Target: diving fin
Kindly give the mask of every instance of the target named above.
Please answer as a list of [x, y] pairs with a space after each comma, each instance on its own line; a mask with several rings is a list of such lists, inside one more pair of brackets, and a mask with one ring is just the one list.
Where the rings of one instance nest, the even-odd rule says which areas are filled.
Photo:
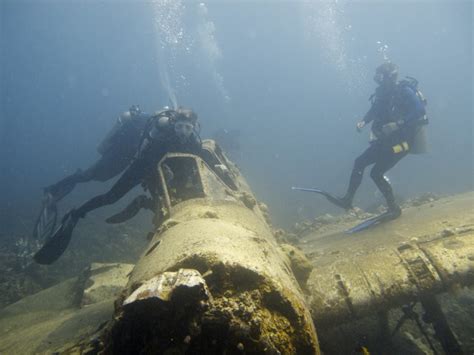
[[125, 209], [118, 213], [106, 219], [106, 223], [113, 224], [122, 223], [132, 218], [143, 208], [152, 209], [152, 200], [144, 195], [140, 195], [135, 198]]
[[80, 168], [75, 173], [64, 178], [58, 182], [48, 187], [44, 188], [44, 192], [50, 195], [56, 203], [62, 199], [72, 191], [78, 182], [84, 181], [83, 172]]
[[36, 220], [33, 232], [33, 239], [41, 241], [47, 240], [55, 230], [57, 219], [57, 206], [53, 198], [50, 194], [46, 194], [44, 199], [40, 213]]
[[64, 216], [59, 227], [56, 229], [54, 233], [46, 242], [42, 247], [32, 258], [39, 264], [48, 265], [53, 263], [63, 254], [67, 247], [71, 239], [72, 234], [73, 230], [77, 223], [79, 217], [74, 214], [74, 210], [71, 210]]
[[324, 195], [325, 192], [322, 190], [314, 188], [295, 187], [294, 187], [294, 186], [290, 188], [293, 190], [304, 191], [308, 192], [312, 192], [322, 194]]
[[390, 211], [390, 210], [385, 212], [374, 217], [368, 219], [355, 226], [352, 228], [345, 231], [346, 234], [352, 234], [360, 232], [368, 229], [397, 218], [401, 215], [399, 211]]
[[312, 192], [317, 193], [323, 195], [330, 202], [341, 208], [348, 210], [352, 209], [353, 208], [351, 204], [347, 202], [342, 198], [337, 197], [323, 190], [314, 188], [293, 187], [290, 189], [295, 190], [301, 191]]

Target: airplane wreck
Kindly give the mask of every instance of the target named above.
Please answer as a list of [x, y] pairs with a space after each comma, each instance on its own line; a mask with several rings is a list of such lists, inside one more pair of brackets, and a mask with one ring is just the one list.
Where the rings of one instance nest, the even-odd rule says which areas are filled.
[[424, 215], [419, 211], [409, 211], [401, 219], [354, 237], [343, 234], [345, 226], [337, 224], [329, 231], [308, 233], [298, 247], [285, 243], [271, 228], [266, 207], [258, 202], [241, 173], [212, 140], [206, 140], [202, 157], [189, 154], [173, 153], [166, 154], [157, 167], [163, 188], [156, 214], [161, 221], [136, 265], [118, 264], [93, 264], [84, 274], [28, 297], [0, 311], [0, 353], [127, 354], [137, 353], [150, 354], [234, 354], [251, 353], [274, 354], [319, 354], [321, 350], [328, 353], [338, 348], [324, 347], [335, 340], [330, 330], [372, 315], [376, 315], [382, 336], [390, 336], [387, 312], [419, 302], [430, 319], [438, 346], [447, 353], [463, 350], [435, 296], [461, 286], [472, 286], [474, 279], [474, 218], [472, 214], [473, 194], [443, 204]]

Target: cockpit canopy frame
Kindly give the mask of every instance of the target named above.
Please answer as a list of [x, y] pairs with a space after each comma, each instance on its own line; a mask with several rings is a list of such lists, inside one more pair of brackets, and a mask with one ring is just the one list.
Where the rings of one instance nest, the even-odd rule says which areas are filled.
[[[172, 213], [173, 207], [182, 202], [192, 199], [203, 198], [213, 200], [238, 201], [233, 196], [235, 192], [202, 158], [196, 155], [187, 153], [167, 153], [158, 164], [158, 169], [159, 177], [162, 188], [162, 203], [170, 216]], [[233, 182], [234, 188], [238, 185]]]

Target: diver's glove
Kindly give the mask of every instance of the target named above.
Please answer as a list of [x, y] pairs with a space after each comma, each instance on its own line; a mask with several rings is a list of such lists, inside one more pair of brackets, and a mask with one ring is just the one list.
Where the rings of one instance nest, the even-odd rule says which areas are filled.
[[366, 124], [367, 123], [363, 120], [362, 120], [358, 122], [357, 121], [356, 128], [357, 132], [361, 132], [362, 130], [362, 128], [364, 128]]

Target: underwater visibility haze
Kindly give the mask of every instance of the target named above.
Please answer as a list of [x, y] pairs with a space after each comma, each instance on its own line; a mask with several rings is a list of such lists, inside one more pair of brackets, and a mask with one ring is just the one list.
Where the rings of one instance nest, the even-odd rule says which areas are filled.
[[[388, 174], [397, 191], [405, 196], [428, 191], [448, 193], [472, 189], [472, 5], [470, 1], [347, 1], [265, 2], [253, 1], [231, 2], [159, 1], [143, 2], [13, 1], [3, 0], [1, 4], [2, 66], [2, 211], [3, 223], [16, 223], [9, 217], [37, 202], [43, 188], [63, 176], [89, 164], [96, 158], [96, 147], [114, 123], [117, 116], [136, 103], [146, 112], [156, 111], [166, 105], [191, 107], [199, 114], [203, 137], [210, 137], [217, 129], [240, 130], [241, 165], [259, 197], [268, 203], [279, 224], [287, 225], [293, 221], [298, 203], [308, 204], [313, 214], [330, 207], [318, 207], [304, 197], [290, 192], [289, 185], [311, 185], [338, 192], [344, 187], [354, 159], [368, 143], [367, 131], [356, 135], [354, 125], [370, 107], [368, 100], [376, 86], [372, 79], [376, 67], [388, 59], [399, 65], [401, 79], [406, 75], [415, 77], [428, 101], [430, 154], [423, 156], [412, 156]], [[358, 197], [365, 202], [372, 199], [375, 187], [368, 183]]]
[[[152, 215], [148, 210], [125, 224], [107, 225], [104, 219], [122, 210], [137, 193], [130, 193], [117, 204], [93, 212], [81, 222], [64, 257], [55, 265], [33, 270], [30, 263], [27, 277], [12, 255], [21, 255], [32, 233], [43, 198], [43, 189], [80, 169], [85, 170], [99, 158], [97, 148], [122, 113], [135, 104], [147, 115], [165, 109], [191, 108], [198, 116], [201, 139], [215, 138], [245, 178], [257, 199], [267, 205], [273, 228], [290, 230], [301, 237], [304, 220], [325, 224], [317, 216], [345, 216], [345, 212], [317, 194], [292, 190], [292, 186], [319, 188], [342, 197], [356, 158], [369, 146], [369, 126], [357, 133], [356, 126], [372, 105], [369, 99], [376, 89], [374, 73], [381, 64], [391, 62], [399, 66], [398, 78], [415, 77], [426, 100], [428, 153], [406, 157], [386, 173], [400, 205], [422, 195], [434, 197], [471, 193], [474, 181], [473, 114], [473, 2], [468, 0], [389, 0], [225, 1], [158, 0], [98, 1], [0, 0], [0, 247], [6, 261], [0, 269], [9, 288], [0, 299], [1, 307], [76, 274], [91, 262], [136, 262], [148, 243], [146, 236], [151, 229]], [[58, 219], [70, 209], [111, 188], [116, 180], [79, 184], [60, 202]], [[367, 172], [352, 204], [373, 213], [386, 202]], [[313, 258], [320, 252], [310, 243], [300, 247]], [[470, 317], [468, 329], [474, 329], [474, 320]], [[421, 212], [420, 221], [432, 220]], [[472, 338], [466, 349], [473, 350]], [[306, 349], [300, 344], [294, 349]]]

